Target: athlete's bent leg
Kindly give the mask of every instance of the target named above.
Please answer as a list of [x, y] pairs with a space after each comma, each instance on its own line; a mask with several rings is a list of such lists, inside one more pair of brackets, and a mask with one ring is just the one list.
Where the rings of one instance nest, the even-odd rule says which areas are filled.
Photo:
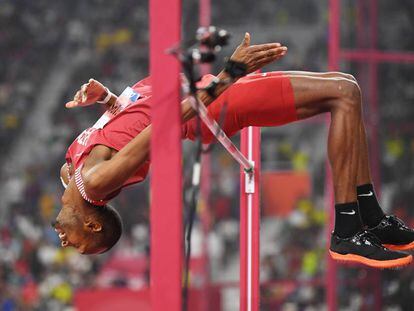
[[[367, 140], [365, 127], [363, 117], [361, 114], [361, 120], [359, 126], [359, 149], [360, 151], [358, 157], [357, 182], [357, 186], [372, 183], [371, 178], [369, 161]], [[322, 73], [299, 71], [288, 71], [284, 73], [292, 77], [295, 76], [305, 76], [321, 78], [332, 78], [351, 81], [357, 84], [356, 78], [350, 74], [339, 72], [326, 72]]]
[[[390, 249], [397, 250], [409, 250], [414, 249], [414, 230], [406, 226], [404, 222], [392, 215], [385, 215], [377, 199], [371, 177], [368, 150], [367, 136], [363, 119], [361, 115], [361, 121], [359, 125], [359, 150], [357, 176], [357, 191], [359, 208], [364, 226], [368, 227], [369, 231], [377, 236], [381, 243], [383, 245]], [[337, 72], [315, 73], [298, 71], [290, 71], [285, 73], [291, 76], [305, 76], [327, 78], [346, 79], [357, 83], [356, 79], [351, 75], [345, 73]]]
[[405, 265], [412, 261], [412, 257], [404, 253], [388, 250], [382, 247], [381, 242], [374, 236], [363, 230], [358, 207], [356, 189], [358, 181], [358, 170], [360, 165], [365, 165], [366, 170], [361, 174], [363, 182], [370, 180], [368, 164], [368, 157], [365, 133], [362, 120], [361, 93], [356, 81], [349, 77], [322, 77], [291, 74], [290, 79], [294, 94], [297, 114], [299, 119], [307, 118], [328, 111], [331, 115], [331, 121], [328, 140], [328, 154], [332, 169], [334, 184], [336, 207], [335, 231], [332, 237], [330, 250], [332, 257], [337, 260], [350, 261], [362, 263], [375, 267], [387, 268]]
[[341, 203], [356, 202], [356, 190], [359, 148], [359, 125], [361, 121], [361, 95], [358, 85], [352, 81], [346, 79], [336, 78], [326, 78], [303, 76], [293, 76], [290, 78], [294, 94], [296, 111], [299, 119], [304, 119], [325, 112], [330, 112], [331, 116], [331, 122], [329, 130], [328, 145], [328, 154], [332, 169], [334, 184], [335, 199], [336, 203]]

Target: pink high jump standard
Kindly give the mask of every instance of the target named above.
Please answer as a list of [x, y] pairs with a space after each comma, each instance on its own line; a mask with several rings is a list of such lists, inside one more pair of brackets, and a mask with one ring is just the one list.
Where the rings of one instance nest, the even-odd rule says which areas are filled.
[[180, 65], [174, 57], [165, 53], [167, 49], [180, 42], [181, 24], [181, 1], [150, 0], [149, 6], [150, 14], [150, 72], [153, 90], [152, 121], [153, 131], [151, 145], [151, 159], [152, 163], [150, 223], [151, 228], [150, 247], [150, 284], [151, 310], [158, 311], [180, 311], [182, 306], [182, 255], [183, 245], [182, 212], [181, 143], [180, 87], [179, 77]]

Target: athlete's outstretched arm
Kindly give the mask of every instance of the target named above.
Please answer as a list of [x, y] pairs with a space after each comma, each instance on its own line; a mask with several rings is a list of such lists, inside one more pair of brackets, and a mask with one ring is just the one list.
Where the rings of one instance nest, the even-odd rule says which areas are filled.
[[[147, 160], [150, 148], [151, 126], [148, 126], [115, 155], [110, 159], [106, 161], [98, 163], [86, 171], [82, 172], [86, 191], [89, 197], [94, 200], [100, 200], [105, 198], [111, 193], [122, 187], [125, 181], [129, 179], [143, 163]], [[286, 54], [287, 48], [277, 43], [273, 43], [250, 46], [250, 36], [247, 32], [242, 42], [236, 49], [230, 60], [241, 62], [247, 65], [247, 72], [250, 73], [282, 57]], [[184, 123], [196, 115], [190, 104], [190, 99], [185, 99], [182, 103], [182, 120]], [[204, 91], [199, 91], [198, 95], [201, 101], [207, 106], [214, 100]], [[226, 90], [232, 83], [220, 85], [216, 90], [217, 97]], [[225, 71], [219, 73], [218, 78], [223, 79], [230, 78]]]

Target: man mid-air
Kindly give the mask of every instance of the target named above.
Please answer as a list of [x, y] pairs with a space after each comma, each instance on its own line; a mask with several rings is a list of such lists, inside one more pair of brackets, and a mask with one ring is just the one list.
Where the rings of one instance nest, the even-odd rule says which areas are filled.
[[[227, 105], [223, 129], [230, 137], [246, 126], [277, 126], [308, 118], [323, 113], [331, 113], [328, 141], [328, 155], [333, 174], [335, 198], [335, 225], [329, 252], [335, 260], [357, 262], [379, 268], [399, 267], [412, 262], [412, 256], [400, 250], [414, 249], [414, 231], [406, 227], [403, 222], [394, 216], [384, 214], [377, 200], [371, 180], [366, 136], [362, 114], [361, 91], [355, 79], [350, 75], [336, 72], [316, 73], [292, 71], [251, 74], [255, 71], [283, 57], [287, 52], [287, 48], [278, 43], [250, 45], [250, 36], [248, 32], [231, 57], [224, 70], [217, 75], [217, 79], [231, 81], [225, 84], [219, 83], [210, 75], [204, 76], [201, 83], [208, 90], [199, 90], [198, 95], [213, 118], [218, 119], [223, 105]], [[86, 254], [102, 253], [110, 249], [118, 240], [123, 229], [118, 213], [106, 203], [118, 194], [124, 186], [144, 181], [150, 166], [149, 158], [151, 130], [150, 110], [152, 93], [150, 79], [146, 78], [133, 86], [127, 101], [121, 101], [100, 83], [92, 79], [79, 90], [72, 101], [65, 104], [69, 108], [101, 102], [109, 109], [92, 127], [82, 132], [69, 148], [66, 155], [66, 163], [61, 170], [61, 178], [66, 188], [62, 198], [62, 209], [57, 217], [55, 226], [64, 247], [73, 246], [80, 252]], [[193, 139], [196, 135], [196, 121], [192, 118], [195, 114], [187, 98], [182, 103], [182, 138]], [[205, 143], [211, 142], [215, 136], [202, 124], [202, 138]], [[244, 65], [245, 70], [242, 74], [233, 68]]]

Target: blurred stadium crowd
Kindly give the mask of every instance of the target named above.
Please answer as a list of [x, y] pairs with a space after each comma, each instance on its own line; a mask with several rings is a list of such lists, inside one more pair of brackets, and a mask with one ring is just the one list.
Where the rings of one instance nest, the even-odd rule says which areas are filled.
[[[93, 77], [107, 85], [113, 92], [120, 94], [124, 88], [147, 74], [148, 50], [148, 28], [147, 3], [139, 4], [132, 0], [48, 1], [6, 0], [0, 2], [0, 152], [3, 165], [0, 169], [2, 202], [0, 213], [0, 311], [23, 310], [72, 310], [74, 292], [77, 288], [118, 286], [138, 289], [148, 286], [148, 184], [124, 191], [115, 202], [124, 220], [125, 232], [119, 245], [106, 255], [82, 257], [70, 249], [59, 248], [59, 240], [49, 224], [59, 208], [62, 191], [58, 176], [68, 144], [102, 112], [96, 107], [73, 111], [64, 110], [64, 104], [84, 82]], [[279, 130], [263, 130], [263, 172], [286, 171], [309, 174], [312, 186], [311, 193], [297, 200], [289, 214], [263, 213], [261, 278], [263, 282], [262, 310], [320, 310], [324, 307], [325, 237], [325, 161], [324, 152], [325, 128], [323, 124], [291, 125]], [[249, 1], [213, 1], [213, 22], [234, 34], [233, 46], [242, 32], [249, 30], [257, 42], [280, 40], [289, 46], [290, 56], [277, 65], [268, 69], [326, 70], [327, 22], [327, 1], [275, 1], [266, 0], [252, 9]], [[384, 207], [414, 226], [414, 211], [409, 204], [413, 202], [414, 172], [414, 145], [413, 98], [413, 65], [381, 68], [380, 120], [384, 123], [380, 131], [381, 194]], [[217, 147], [213, 152], [211, 195], [208, 201], [210, 219], [208, 245], [210, 260], [210, 278], [213, 283], [237, 282], [238, 268], [238, 207], [239, 175], [238, 168], [221, 148]], [[382, 292], [384, 304], [404, 310], [404, 303], [413, 292], [413, 269], [409, 267], [400, 272], [383, 272]], [[352, 276], [353, 282], [339, 288], [346, 298], [340, 304], [348, 310], [358, 310], [370, 294], [360, 290], [370, 282], [364, 269], [341, 269], [343, 279]], [[392, 38], [394, 30], [413, 26], [413, 19], [401, 18], [401, 7], [387, 4], [388, 18], [396, 27], [384, 28], [385, 37]], [[34, 109], [42, 109], [44, 94], [56, 94], [53, 106], [45, 112], [49, 124], [35, 124], [28, 136], [25, 125], [33, 122]], [[54, 72], [62, 72], [67, 76], [64, 88], [59, 88], [49, 76]], [[34, 140], [42, 147], [34, 155], [29, 149], [22, 155], [18, 146], [28, 144]], [[184, 12], [184, 24], [190, 28], [197, 23], [195, 14]], [[242, 23], [239, 15], [230, 13], [236, 8], [249, 12], [249, 17]], [[195, 232], [196, 244], [202, 240], [201, 224], [197, 223]], [[185, 158], [191, 159], [191, 145], [184, 144]], [[351, 10], [345, 14], [350, 24], [355, 20], [355, 14]], [[197, 11], [196, 1], [187, 0], [185, 4]], [[414, 50], [413, 42], [401, 48]], [[199, 244], [195, 249], [195, 256], [201, 252]], [[356, 71], [355, 66], [349, 65], [346, 69]], [[223, 289], [231, 294], [236, 289]], [[397, 89], [390, 88], [389, 80]], [[234, 307], [229, 301], [228, 310]], [[345, 38], [353, 36], [345, 33]]]

